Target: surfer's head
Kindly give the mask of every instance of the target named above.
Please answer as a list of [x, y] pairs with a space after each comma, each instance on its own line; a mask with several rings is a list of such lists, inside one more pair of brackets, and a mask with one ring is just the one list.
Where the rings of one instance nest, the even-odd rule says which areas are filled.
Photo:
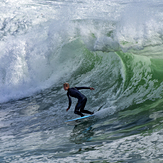
[[69, 89], [69, 83], [64, 83], [63, 86], [65, 91]]

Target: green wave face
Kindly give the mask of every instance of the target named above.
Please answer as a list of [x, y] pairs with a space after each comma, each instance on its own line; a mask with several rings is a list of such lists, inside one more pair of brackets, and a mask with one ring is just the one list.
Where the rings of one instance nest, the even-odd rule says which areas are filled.
[[[162, 58], [154, 57], [143, 55], [136, 50], [125, 52], [121, 50], [116, 50], [109, 52], [109, 49], [101, 50], [92, 50], [80, 39], [76, 39], [63, 46], [60, 54], [58, 60], [61, 65], [64, 65], [64, 69], [66, 72], [64, 76], [57, 85], [60, 87], [59, 85], [65, 81], [70, 83], [70, 86], [91, 86], [96, 89], [93, 91], [82, 91], [88, 98], [87, 107], [90, 110], [95, 111], [99, 122], [95, 126], [95, 130], [105, 130], [105, 135], [101, 134], [94, 137], [93, 141], [108, 139], [116, 139], [128, 135], [133, 135], [133, 134], [149, 132], [150, 133], [154, 130], [160, 130], [159, 125], [163, 119], [162, 112], [162, 106], [163, 102], [162, 98], [163, 94], [162, 90], [163, 86], [162, 77]], [[60, 100], [63, 101], [67, 100], [64, 94]], [[83, 140], [72, 140], [78, 142]], [[120, 124], [120, 129], [116, 127]], [[66, 107], [64, 102], [63, 106]], [[112, 124], [114, 128], [111, 128]]]
[[60, 60], [62, 63], [62, 65], [66, 65], [65, 69], [69, 69], [67, 81], [69, 81], [71, 85], [90, 85], [96, 88], [95, 93], [93, 93], [92, 100], [95, 100], [94, 107], [98, 104], [98, 108], [108, 108], [112, 106], [116, 107], [116, 110], [121, 110], [135, 105], [142, 104], [144, 105], [162, 98], [162, 59], [153, 58], [146, 56], [134, 54], [130, 52], [125, 53], [121, 51], [108, 52], [104, 51], [92, 51], [86, 47], [84, 43], [78, 39], [63, 47]]

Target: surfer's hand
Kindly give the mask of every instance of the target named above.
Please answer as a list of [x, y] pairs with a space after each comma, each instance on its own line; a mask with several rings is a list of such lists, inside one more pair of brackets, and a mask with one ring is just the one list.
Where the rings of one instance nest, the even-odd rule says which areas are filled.
[[90, 90], [94, 90], [94, 88], [92, 87], [90, 87]]
[[67, 111], [71, 108], [67, 108], [66, 111]]

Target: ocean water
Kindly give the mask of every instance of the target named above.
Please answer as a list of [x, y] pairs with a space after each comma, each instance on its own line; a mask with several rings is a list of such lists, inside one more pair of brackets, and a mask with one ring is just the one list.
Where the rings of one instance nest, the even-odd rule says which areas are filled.
[[[163, 70], [163, 0], [157, 0], [42, 0], [1, 0], [0, 3], [0, 162], [3, 163], [41, 163], [45, 162], [52, 163], [67, 163], [71, 162], [82, 163], [95, 163], [99, 162], [106, 163], [118, 162], [133, 163], [159, 163], [163, 162]], [[67, 126], [64, 121], [78, 117], [74, 113], [74, 108], [77, 101], [74, 99], [70, 110], [66, 112], [68, 105], [68, 100], [63, 87], [63, 82], [69, 82], [71, 87], [78, 86], [90, 86], [95, 88], [95, 90], [82, 90], [82, 93], [86, 95], [88, 99], [86, 109], [91, 111], [95, 111], [95, 118], [85, 123], [75, 126]]]

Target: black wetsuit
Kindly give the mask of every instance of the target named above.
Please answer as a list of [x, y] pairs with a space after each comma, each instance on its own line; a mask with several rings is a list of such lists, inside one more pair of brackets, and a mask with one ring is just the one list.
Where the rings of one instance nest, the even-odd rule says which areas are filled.
[[81, 116], [85, 116], [81, 113], [93, 114], [94, 113], [87, 110], [84, 110], [85, 104], [86, 106], [87, 98], [79, 91], [77, 90], [84, 89], [90, 89], [90, 87], [75, 87], [73, 88], [69, 88], [67, 94], [69, 101], [69, 108], [71, 107], [71, 103], [72, 103], [71, 97], [77, 98], [78, 99], [78, 103], [77, 103], [75, 108], [74, 113], [79, 115]]

